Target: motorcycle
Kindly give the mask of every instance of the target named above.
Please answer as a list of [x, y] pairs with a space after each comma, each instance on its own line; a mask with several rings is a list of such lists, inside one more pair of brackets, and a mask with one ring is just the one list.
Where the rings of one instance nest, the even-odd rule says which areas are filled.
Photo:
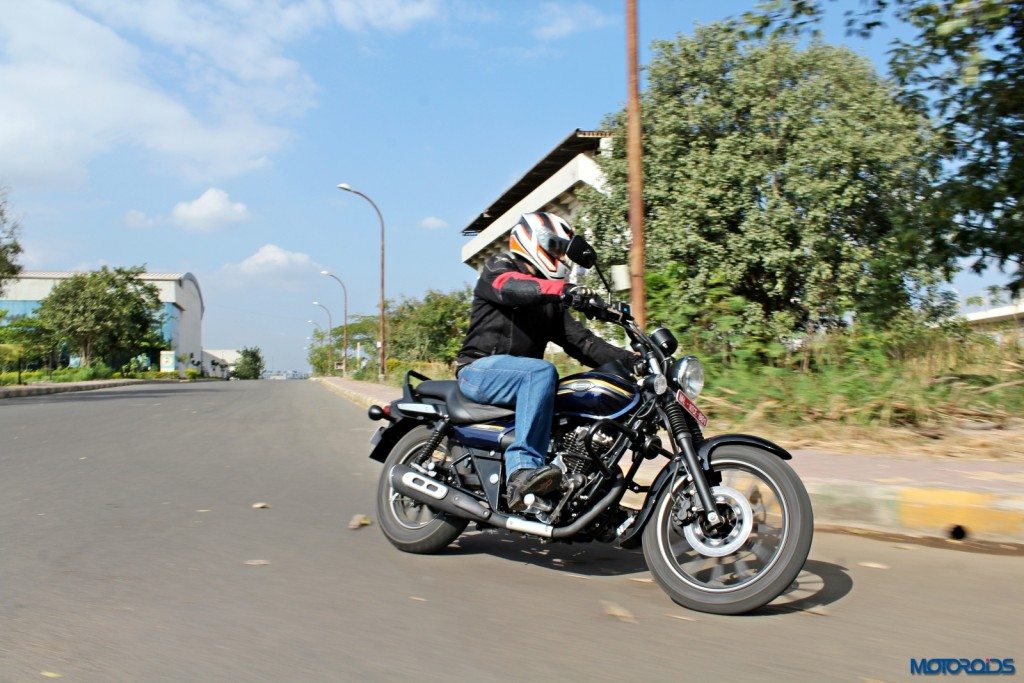
[[[434, 381], [412, 370], [406, 375], [402, 397], [386, 406], [370, 406], [369, 418], [386, 422], [373, 434], [371, 458], [384, 464], [377, 495], [377, 515], [382, 532], [397, 549], [412, 553], [437, 553], [452, 543], [471, 523], [520, 533], [551, 541], [616, 543], [624, 549], [640, 547], [653, 579], [677, 603], [690, 609], [717, 614], [742, 614], [767, 604], [789, 587], [803, 567], [811, 545], [813, 529], [812, 508], [804, 485], [786, 462], [791, 456], [783, 447], [757, 436], [738, 434], [703, 435], [708, 420], [695, 402], [704, 385], [704, 368], [694, 355], [675, 356], [679, 342], [664, 326], [647, 335], [634, 320], [626, 303], [607, 303], [593, 295], [571, 303], [588, 317], [621, 326], [639, 357], [633, 369], [616, 361], [558, 381], [549, 457], [563, 472], [560, 488], [546, 496], [526, 495], [526, 510], [514, 514], [505, 503], [503, 452], [514, 440], [514, 409], [471, 402], [459, 392], [457, 381]], [[577, 235], [568, 243], [567, 258], [586, 268], [594, 268], [608, 288], [593, 248]], [[643, 461], [659, 457], [668, 461], [647, 487], [633, 481]], [[638, 511], [620, 505], [626, 491], [645, 495]]]

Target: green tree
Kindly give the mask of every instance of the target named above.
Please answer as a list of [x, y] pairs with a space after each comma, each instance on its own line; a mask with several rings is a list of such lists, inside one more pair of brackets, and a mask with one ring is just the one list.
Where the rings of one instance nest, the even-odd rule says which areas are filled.
[[[700, 27], [693, 36], [655, 43], [643, 100], [646, 234], [651, 317], [678, 329], [699, 328], [728, 355], [741, 339], [761, 339], [761, 352], [781, 353], [778, 340], [796, 331], [838, 326], [849, 311], [868, 321], [883, 321], [911, 305], [915, 293], [938, 279], [937, 271], [949, 264], [949, 254], [918, 210], [937, 173], [933, 152], [938, 148], [924, 116], [897, 103], [892, 85], [877, 76], [868, 62], [844, 49], [814, 43], [802, 51], [783, 39], [748, 40], [731, 24]], [[616, 138], [612, 153], [599, 159], [608, 181], [607, 194], [586, 193], [583, 225], [594, 235], [607, 262], [625, 262], [628, 245], [624, 113], [618, 113], [607, 121]]]
[[0, 187], [0, 294], [2, 294], [5, 281], [18, 275], [21, 269], [16, 260], [22, 249], [17, 239], [17, 234], [19, 227], [18, 223], [8, 214], [9, 208], [5, 188]]
[[[929, 212], [940, 227], [952, 229], [952, 239], [962, 254], [977, 256], [973, 267], [978, 272], [994, 261], [1002, 271], [1009, 264], [1015, 268], [1008, 286], [1016, 294], [1024, 284], [1024, 109], [1024, 0], [867, 0], [859, 10], [846, 11], [849, 30], [866, 37], [890, 18], [912, 27], [914, 38], [894, 41], [890, 54], [890, 70], [902, 87], [905, 100], [921, 108], [929, 107], [937, 117], [936, 129], [943, 142], [944, 165]], [[822, 0], [773, 0], [745, 17], [756, 33], [797, 34], [816, 31], [827, 4]]]
[[240, 357], [235, 370], [234, 375], [240, 379], [259, 379], [265, 370], [265, 364], [260, 347], [244, 347], [240, 352]]
[[446, 293], [429, 289], [422, 299], [405, 299], [392, 308], [388, 317], [389, 335], [388, 356], [410, 361], [431, 361], [449, 363], [454, 361], [468, 326], [472, 292], [469, 286], [461, 289]]
[[161, 319], [158, 291], [155, 286], [139, 279], [144, 267], [120, 268], [110, 269], [104, 267], [97, 271], [75, 275], [58, 283], [41, 302], [36, 314], [39, 325], [52, 340], [63, 340], [81, 356], [83, 365], [87, 365], [97, 358], [107, 359], [114, 366], [119, 359], [130, 357], [160, 346], [158, 329]]

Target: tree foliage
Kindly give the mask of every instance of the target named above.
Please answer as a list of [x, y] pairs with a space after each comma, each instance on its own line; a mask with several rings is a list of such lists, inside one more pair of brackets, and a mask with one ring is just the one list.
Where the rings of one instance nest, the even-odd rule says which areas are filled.
[[[848, 311], [863, 319], [884, 320], [911, 306], [915, 293], [937, 279], [936, 271], [949, 265], [949, 252], [918, 211], [937, 174], [933, 153], [938, 146], [923, 115], [898, 104], [891, 85], [876, 75], [868, 63], [847, 50], [814, 43], [803, 51], [784, 39], [748, 40], [733, 25], [719, 24], [699, 28], [693, 36], [655, 43], [643, 103], [645, 200], [650, 317], [679, 329], [701, 330], [707, 341], [732, 349], [734, 338], [762, 339], [762, 352], [782, 351], [776, 341], [796, 331], [839, 325]], [[586, 193], [584, 220], [608, 262], [625, 262], [628, 244], [624, 113], [607, 120], [616, 138], [612, 154], [599, 158], [607, 179], [607, 194]]]
[[411, 361], [431, 361], [449, 363], [454, 361], [468, 327], [472, 290], [468, 287], [446, 293], [429, 289], [422, 299], [404, 299], [392, 308], [387, 319], [390, 338], [388, 352], [389, 356]]
[[[952, 240], [963, 255], [975, 255], [974, 269], [980, 271], [993, 261], [1003, 270], [1008, 263], [1016, 268], [1008, 287], [1017, 293], [1024, 285], [1024, 111], [1024, 0], [867, 0], [859, 10], [846, 11], [849, 30], [866, 37], [891, 17], [916, 31], [912, 40], [895, 40], [889, 55], [892, 73], [902, 87], [904, 100], [935, 112], [945, 163], [930, 212], [941, 227], [953, 227]], [[745, 17], [756, 33], [797, 34], [815, 30], [827, 4], [822, 0], [773, 0]]]
[[110, 269], [104, 267], [97, 271], [75, 275], [59, 282], [41, 302], [35, 317], [42, 334], [54, 342], [64, 341], [81, 356], [83, 365], [87, 365], [95, 358], [104, 358], [115, 364], [120, 360], [160, 346], [159, 325], [161, 320], [160, 303], [156, 287], [139, 279], [145, 268], [139, 267]]
[[21, 269], [16, 260], [22, 249], [17, 239], [17, 234], [19, 227], [18, 223], [9, 215], [9, 208], [5, 189], [0, 186], [0, 294], [2, 294], [5, 281], [14, 277], [19, 273]]
[[244, 380], [253, 379], [259, 379], [265, 370], [265, 364], [260, 347], [243, 347], [240, 352], [240, 357], [235, 367], [234, 376]]

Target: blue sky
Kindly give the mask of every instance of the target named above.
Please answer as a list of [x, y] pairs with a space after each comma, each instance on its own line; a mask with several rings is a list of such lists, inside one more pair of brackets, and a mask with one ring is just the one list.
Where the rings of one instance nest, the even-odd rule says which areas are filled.
[[[205, 296], [204, 347], [261, 346], [272, 369], [304, 369], [308, 318], [327, 324], [316, 298], [342, 320], [341, 287], [318, 272], [325, 268], [340, 275], [349, 289], [349, 313], [376, 313], [380, 229], [370, 204], [335, 187], [343, 181], [375, 198], [387, 223], [387, 296], [420, 296], [428, 288], [447, 290], [472, 282], [476, 275], [459, 261], [462, 227], [574, 128], [597, 128], [605, 115], [623, 106], [625, 91], [624, 2], [504, 0], [221, 0], [203, 3], [178, 0], [29, 0], [5, 5], [0, 26], [0, 179], [23, 226], [24, 267], [34, 270], [90, 269], [103, 265], [146, 265], [150, 271], [193, 271]], [[743, 12], [755, 3], [639, 0], [640, 44], [692, 32], [694, 25]], [[848, 45], [883, 69], [888, 33], [865, 41], [843, 35], [841, 9], [856, 2], [834, 3], [825, 39]], [[966, 296], [1001, 278], [961, 276], [954, 284]]]

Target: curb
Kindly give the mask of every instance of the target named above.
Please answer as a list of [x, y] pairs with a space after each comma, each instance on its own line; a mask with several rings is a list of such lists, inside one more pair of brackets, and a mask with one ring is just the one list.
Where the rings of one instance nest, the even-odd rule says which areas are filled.
[[8, 387], [0, 388], [0, 399], [42, 395], [103, 389], [130, 385], [151, 383], [152, 380], [123, 379], [121, 380], [99, 381], [93, 384], [86, 385], [75, 383], [43, 385], [35, 385]]
[[[850, 529], [936, 539], [962, 538], [1009, 543], [1024, 543], [1024, 496], [932, 486], [917, 487], [886, 485], [848, 480], [831, 480], [804, 478], [804, 483], [810, 495], [816, 527], [831, 529]], [[365, 408], [379, 401], [359, 392], [339, 387], [330, 382], [317, 382], [334, 393]]]
[[804, 480], [812, 501], [816, 525], [841, 527], [895, 533], [932, 538], [961, 538], [1020, 543], [1024, 542], [1024, 496], [1019, 496], [934, 487], [913, 487], [881, 486], [845, 481], [832, 482]]

